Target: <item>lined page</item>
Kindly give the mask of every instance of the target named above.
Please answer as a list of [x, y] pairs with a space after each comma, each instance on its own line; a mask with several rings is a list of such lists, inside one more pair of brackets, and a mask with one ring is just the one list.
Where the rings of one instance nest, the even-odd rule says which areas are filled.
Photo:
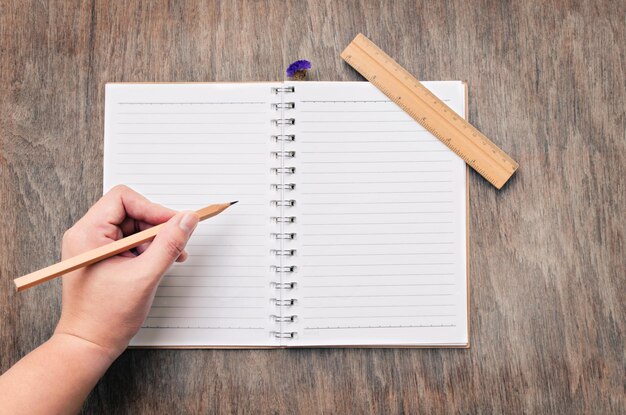
[[[292, 179], [296, 184], [297, 245], [298, 285], [292, 294], [298, 300], [292, 311], [299, 316], [291, 328], [297, 332], [293, 345], [466, 345], [468, 341], [466, 266], [466, 168], [464, 162], [368, 82], [350, 83], [294, 83], [296, 91], [293, 95], [297, 155], [293, 162], [297, 170]], [[465, 90], [462, 82], [425, 82], [426, 86], [460, 114], [464, 114]]]
[[275, 329], [268, 316], [276, 311], [271, 303], [269, 241], [270, 162], [271, 104], [277, 98], [269, 90], [275, 84], [107, 84], [106, 92], [104, 187], [105, 191], [117, 184], [126, 184], [151, 200], [177, 210], [194, 210], [209, 204], [239, 200], [238, 204], [216, 217], [200, 223], [187, 247], [190, 257], [184, 264], [174, 264], [161, 282], [147, 320], [130, 345], [137, 346], [264, 346], [277, 344], [269, 332]]

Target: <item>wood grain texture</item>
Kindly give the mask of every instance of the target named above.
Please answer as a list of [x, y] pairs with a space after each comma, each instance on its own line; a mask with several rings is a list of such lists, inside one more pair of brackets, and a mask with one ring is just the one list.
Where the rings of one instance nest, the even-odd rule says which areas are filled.
[[261, 81], [281, 79], [287, 64], [300, 57], [313, 61], [313, 80], [361, 80], [338, 56], [359, 31], [366, 35], [421, 80], [458, 79], [469, 81], [469, 120], [520, 163], [520, 170], [500, 192], [473, 172], [470, 177], [471, 239], [471, 350], [350, 349], [274, 350], [130, 350], [118, 359], [85, 403], [85, 414], [114, 413], [543, 413], [623, 413], [626, 364], [625, 238], [626, 168], [625, 3], [610, 0], [582, 1], [315, 1], [129, 2], [120, 1], [0, 1], [0, 371], [4, 370], [51, 335], [60, 311], [60, 281], [15, 294], [11, 279], [58, 260], [61, 234], [101, 195], [104, 82], [171, 81]]

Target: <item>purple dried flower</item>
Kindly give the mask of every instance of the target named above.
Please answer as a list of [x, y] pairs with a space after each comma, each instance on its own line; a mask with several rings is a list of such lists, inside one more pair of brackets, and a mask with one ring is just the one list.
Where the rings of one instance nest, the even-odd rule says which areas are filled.
[[311, 68], [311, 63], [306, 60], [298, 60], [289, 65], [286, 71], [287, 77], [292, 78], [296, 80], [303, 80], [306, 76], [306, 71]]

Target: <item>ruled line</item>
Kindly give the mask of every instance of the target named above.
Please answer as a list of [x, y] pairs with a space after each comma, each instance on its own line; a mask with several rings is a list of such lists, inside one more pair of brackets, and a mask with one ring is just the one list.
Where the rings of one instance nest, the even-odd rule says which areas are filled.
[[256, 173], [233, 173], [223, 172], [211, 172], [207, 173], [199, 172], [195, 173], [175, 172], [144, 172], [140, 173], [134, 172], [116, 172], [117, 175], [122, 176], [170, 176], [174, 175], [181, 176], [204, 176], [208, 175], [215, 176], [258, 176], [258, 172]]
[[299, 143], [310, 144], [316, 144], [320, 143], [329, 144], [336, 144], [369, 143], [376, 143], [380, 144], [387, 143], [416, 143], [416, 144], [432, 142], [438, 142], [438, 140], [434, 140], [416, 139], [414, 138], [409, 140], [386, 140], [388, 139], [380, 140], [361, 140], [337, 141], [343, 139], [325, 141], [319, 140], [299, 140]]
[[[389, 215], [389, 216], [405, 214], [440, 214], [455, 213], [452, 211], [413, 211], [411, 212], [347, 212], [325, 213], [305, 213], [306, 216], [342, 216], [347, 215], [351, 216], [358, 215]], [[340, 205], [342, 202], [336, 202], [335, 205]]]
[[436, 297], [451, 296], [454, 294], [394, 294], [392, 295], [338, 295], [316, 296], [305, 296], [302, 298], [313, 298], [317, 299], [332, 298], [375, 298], [398, 297]]
[[217, 224], [209, 222], [204, 225], [204, 226], [209, 227], [214, 227], [212, 226], [220, 227], [224, 226], [229, 227], [263, 227], [267, 225], [257, 224]]
[[319, 120], [315, 119], [313, 120], [298, 120], [299, 123], [356, 123], [360, 124], [365, 123], [417, 123], [414, 119], [388, 120]]
[[452, 183], [452, 180], [410, 180], [406, 181], [361, 181], [339, 182], [333, 182], [329, 181], [325, 182], [301, 182], [301, 184], [306, 185], [317, 185], [340, 184], [347, 184], [351, 185], [358, 184], [402, 184], [425, 183]]
[[[226, 279], [245, 278], [266, 278], [262, 275], [246, 276], [234, 275], [236, 276], [222, 275], [182, 275], [172, 274], [168, 274], [164, 276], [165, 279], [170, 278], [204, 278], [209, 279], [222, 278]], [[236, 284], [232, 287], [238, 287]]]
[[[189, 247], [190, 246], [197, 247], [263, 247], [266, 245], [260, 244], [202, 244], [190, 243]], [[214, 236], [216, 235], [212, 235], [210, 236]]]
[[433, 263], [413, 263], [405, 264], [407, 263], [399, 264], [380, 263], [372, 264], [339, 264], [341, 265], [333, 264], [308, 264], [305, 266], [309, 268], [318, 267], [357, 267], [361, 266], [365, 267], [378, 266], [408, 266], [431, 265], [454, 265], [454, 262], [437, 262]]
[[[184, 145], [192, 144], [195, 145], [261, 145], [265, 146], [267, 143], [251, 142], [239, 142], [235, 141], [227, 142], [217, 142], [213, 141], [207, 142], [182, 142], [178, 141], [168, 142], [158, 142], [154, 141], [150, 142], [149, 141], [139, 142], [132, 142], [119, 142], [116, 144], [123, 145]], [[239, 154], [237, 153], [231, 153], [234, 154]]]
[[430, 317], [455, 317], [457, 314], [424, 314], [420, 315], [377, 315], [355, 316], [326, 316], [320, 317], [306, 316], [306, 320], [313, 319], [336, 319], [369, 318], [407, 318]]
[[251, 286], [247, 285], [169, 285], [161, 283], [158, 288], [165, 287], [171, 287], [169, 288], [176, 287], [191, 288], [200, 287], [223, 288], [239, 288], [237, 289], [244, 288], [264, 288], [264, 286], [260, 285], [255, 285]]
[[201, 298], [224, 299], [261, 299], [266, 297], [248, 296], [215, 296], [193, 295], [188, 294], [182, 295], [160, 295], [156, 294], [154, 298]]
[[422, 286], [453, 286], [457, 284], [453, 283], [424, 283], [422, 284], [362, 284], [340, 285], [307, 285], [305, 289], [318, 288], [344, 288], [367, 287], [399, 287]]
[[[206, 166], [223, 165], [233, 165], [233, 162], [215, 162], [211, 161], [199, 162], [190, 162], [186, 161], [176, 162], [171, 162], [157, 161], [153, 162], [149, 161], [120, 162], [118, 161], [114, 163], [117, 165], [176, 165], [180, 166], [193, 165], [202, 165]], [[259, 162], [243, 162], [239, 161], [241, 162], [237, 162], [237, 166], [244, 165], [264, 165], [267, 163]], [[161, 172], [156, 174], [167, 176], [173, 173]], [[228, 173], [211, 173], [217, 175], [224, 175]], [[195, 173], [185, 173], [183, 174], [195, 175]], [[166, 155], [166, 152], [161, 154]]]
[[[426, 242], [404, 243], [345, 243], [339, 243], [333, 242], [333, 245], [338, 246], [395, 246], [418, 245], [441, 245], [445, 244], [447, 245], [455, 243], [453, 242]], [[326, 242], [321, 244], [302, 244], [303, 247], [312, 246], [322, 246], [327, 247], [328, 245]]]
[[[198, 196], [198, 194], [194, 193], [146, 193], [143, 195], [148, 196]], [[264, 194], [258, 193], [236, 193], [237, 195], [242, 196], [261, 196]], [[234, 193], [211, 193], [211, 196], [222, 196], [236, 194]]]
[[[199, 152], [195, 151], [189, 152], [190, 151], [178, 152], [173, 152], [169, 151], [163, 152], [151, 152], [141, 151], [139, 154], [135, 151], [131, 152], [118, 152], [114, 154], [121, 155], [132, 155], [136, 156], [147, 155], [197, 155], [195, 154], [204, 155], [221, 155], [219, 156], [228, 155], [238, 156], [245, 155], [259, 155], [257, 156], [265, 155], [265, 152], [238, 152], [240, 151], [232, 152]], [[264, 162], [259, 164], [265, 164]], [[239, 164], [239, 162], [236, 163]]]
[[448, 232], [441, 232], [436, 232], [379, 232], [375, 232], [353, 233], [307, 233], [304, 235], [317, 236], [331, 236], [344, 235], [348, 236], [363, 235], [404, 235], [427, 234], [436, 234], [434, 235], [443, 234], [450, 234], [454, 233], [450, 231]]
[[195, 237], [201, 236], [204, 237], [211, 237], [215, 236], [224, 237], [240, 237], [238, 236], [247, 237], [264, 237], [267, 235], [265, 234], [227, 234], [201, 233], [197, 233], [197, 232], [192, 235]]
[[151, 319], [221, 319], [228, 320], [226, 319], [237, 320], [266, 320], [262, 317], [233, 317], [203, 316], [150, 316], [150, 315], [146, 318]]
[[[174, 269], [179, 268], [199, 268], [197, 267], [206, 268], [234, 268], [232, 267], [241, 268], [264, 268], [263, 266], [253, 265], [208, 265], [210, 264], [204, 265], [196, 265], [180, 264], [176, 264]], [[206, 277], [209, 278], [209, 276]]]
[[303, 223], [304, 226], [340, 226], [363, 225], [402, 225], [425, 224], [447, 224], [454, 223], [451, 221], [436, 221], [438, 222], [431, 221], [426, 222], [352, 222], [330, 223]]
[[[300, 112], [319, 113], [386, 113], [403, 113], [403, 110], [300, 110]], [[310, 102], [308, 101], [300, 101], [303, 102]], [[391, 102], [389, 101], [383, 101], [386, 102]]]
[[[409, 252], [407, 253], [376, 253], [354, 254], [302, 254], [301, 257], [359, 257], [382, 256], [394, 256], [417, 255], [451, 255], [455, 252]], [[341, 264], [337, 264], [337, 266], [342, 266]], [[396, 265], [395, 263], [391, 265]], [[401, 263], [397, 265], [402, 265]]]
[[[340, 103], [362, 103], [366, 104], [373, 103], [394, 103], [390, 100], [303, 100], [299, 102], [306, 103], [335, 103], [333, 104]], [[443, 99], [440, 101], [448, 102], [451, 100], [449, 99]]]
[[419, 204], [442, 203], [451, 203], [454, 201], [400, 201], [386, 202], [382, 201], [362, 202], [339, 202], [332, 201], [334, 202], [307, 202], [306, 205], [333, 205], [335, 206], [339, 204], [342, 205], [374, 205], [385, 204], [385, 205], [389, 204], [393, 205], [398, 204]]
[[200, 230], [199, 230], [193, 234], [194, 237], [199, 236], [208, 237], [219, 236], [223, 237], [232, 236], [251, 236], [262, 237], [266, 237], [267, 235], [266, 233], [250, 234], [231, 234], [233, 233], [225, 234], [218, 234], [210, 232], [205, 233]]
[[[263, 186], [268, 183], [212, 183], [208, 182], [194, 183], [183, 182], [175, 183], [151, 182], [127, 182], [126, 185], [157, 185], [161, 186], [165, 185], [184, 186]], [[245, 205], [251, 206], [251, 204], [247, 204]], [[260, 203], [255, 205], [261, 205]]]
[[265, 257], [268, 255], [252, 254], [203, 254], [199, 254], [195, 253], [190, 256], [197, 257], [226, 257], [224, 256], [233, 257]]
[[[263, 218], [263, 222], [267, 220], [267, 218], [266, 214], [252, 213], [246, 213], [245, 211], [242, 213], [234, 213], [236, 212], [229, 213], [229, 218], [230, 216], [237, 217], [246, 217], [259, 218]], [[239, 206], [250, 206], [240, 202], [239, 201]], [[252, 210], [257, 212], [257, 209]]]
[[225, 257], [225, 256], [233, 258], [254, 258], [265, 257], [268, 255], [246, 254], [235, 254], [230, 253], [226, 254], [193, 254], [190, 256], [195, 257], [201, 258], [212, 257]]
[[452, 190], [416, 190], [414, 191], [379, 191], [371, 192], [373, 191], [367, 192], [302, 192], [303, 195], [319, 195], [350, 194], [395, 194], [428, 193], [452, 193]]
[[453, 323], [448, 325], [405, 325], [383, 326], [348, 326], [326, 327], [305, 327], [304, 330], [334, 330], [341, 329], [339, 330], [348, 329], [379, 329], [402, 328], [444, 328], [457, 327]]
[[189, 133], [175, 132], [118, 132], [114, 135], [257, 135], [261, 135], [266, 136], [266, 133], [239, 132], [197, 132], [199, 133], [193, 132]]
[[367, 104], [372, 103], [392, 103], [392, 101], [388, 100], [303, 100], [299, 102], [306, 103], [334, 103], [332, 104], [341, 103], [363, 103]]
[[317, 278], [341, 278], [364, 277], [382, 277], [386, 278], [391, 277], [406, 277], [429, 276], [453, 276], [453, 273], [421, 273], [399, 274], [378, 273], [374, 274], [363, 274], [347, 275], [343, 274], [339, 275], [331, 275], [327, 274], [323, 275], [304, 275], [304, 277]]
[[165, 328], [170, 329], [199, 329], [220, 330], [265, 330], [265, 327], [222, 327], [200, 326], [169, 326], [159, 325], [155, 326], [151, 325], [146, 325], [141, 327], [150, 329], [155, 328], [161, 329]]
[[412, 173], [452, 173], [452, 170], [417, 170], [387, 171], [329, 171], [327, 170], [323, 172], [300, 172], [300, 174], [306, 175], [315, 174], [313, 175], [340, 174], [389, 174]]
[[117, 115], [212, 115], [246, 115], [263, 114], [267, 113], [263, 111], [258, 112], [244, 111], [242, 112], [116, 112]]
[[247, 101], [243, 101], [239, 102], [119, 102], [116, 104], [123, 105], [229, 105], [252, 104], [256, 105], [261, 104], [266, 104], [269, 102]]
[[449, 152], [449, 150], [411, 150], [407, 151], [395, 150], [368, 151], [345, 151], [332, 150], [328, 151], [307, 151], [304, 153], [305, 155], [312, 154], [370, 154], [375, 153], [373, 154], [386, 153], [399, 153], [403, 154], [412, 153], [432, 153]]
[[[172, 203], [167, 203], [168, 206], [188, 206], [197, 207], [200, 206], [196, 203], [182, 203], [178, 204]], [[239, 200], [239, 205], [244, 206], [264, 206], [267, 204], [261, 203], [247, 203], [240, 201]], [[246, 235], [242, 235], [240, 236], [244, 236]]]
[[347, 308], [383, 308], [406, 307], [454, 307], [456, 304], [425, 304], [421, 305], [410, 304], [406, 305], [375, 305], [353, 306], [344, 306], [346, 305], [340, 306], [303, 306], [303, 308], [319, 309], [324, 308], [324, 309]]
[[[253, 276], [225, 276], [203, 275], [184, 275], [168, 274], [163, 278], [194, 278], [213, 279], [222, 278], [226, 279], [245, 278], [258, 279], [265, 278], [267, 277], [263, 275]], [[178, 265], [173, 269], [180, 268], [180, 265]], [[204, 267], [203, 265], [199, 267]]]
[[360, 164], [393, 163], [448, 163], [454, 160], [446, 160], [392, 160], [370, 161], [334, 161], [319, 161], [311, 162], [303, 161], [302, 164], [343, 164], [341, 165], [350, 164]]
[[303, 130], [298, 133], [301, 134], [313, 134], [311, 133], [320, 134], [335, 134], [339, 133], [343, 134], [366, 133], [372, 134], [379, 133], [415, 133], [424, 132], [425, 130], [414, 129], [416, 130]]
[[260, 306], [171, 306], [157, 305], [153, 305], [152, 308], [187, 308], [210, 309], [263, 309], [266, 307]]
[[116, 125], [229, 125], [235, 123], [238, 125], [254, 125], [267, 124], [264, 122], [243, 122], [239, 121], [217, 122], [117, 122]]

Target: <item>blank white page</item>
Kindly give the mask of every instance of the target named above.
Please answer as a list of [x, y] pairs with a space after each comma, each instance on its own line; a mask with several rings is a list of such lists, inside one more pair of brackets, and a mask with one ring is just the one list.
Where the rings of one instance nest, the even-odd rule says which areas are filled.
[[160, 284], [149, 316], [131, 346], [266, 346], [278, 344], [270, 332], [277, 329], [269, 316], [277, 312], [270, 299], [276, 292], [269, 287], [272, 277], [269, 272], [272, 259], [269, 255], [270, 213], [270, 154], [272, 128], [270, 120], [276, 116], [270, 105], [277, 100], [270, 88], [279, 84], [107, 84], [106, 89], [104, 182], [105, 191], [117, 184], [126, 184], [151, 200], [177, 210], [194, 210], [209, 204], [239, 200], [237, 204], [220, 215], [199, 224], [187, 247], [190, 257], [186, 263], [173, 265]]
[[[297, 273], [293, 275], [298, 287], [290, 293], [297, 301], [291, 311], [298, 319], [288, 328], [298, 333], [291, 343], [296, 346], [363, 345], [440, 345], [463, 346], [468, 344], [468, 317], [466, 255], [466, 164], [372, 85], [366, 82], [312, 83], [293, 83], [295, 93], [285, 96], [285, 101], [295, 101], [295, 109], [289, 113], [297, 121], [290, 131], [296, 135], [296, 157], [291, 161], [297, 172], [288, 179], [297, 185], [291, 196], [298, 201], [293, 211], [297, 218], [297, 239], [292, 246], [297, 249]], [[427, 87], [461, 115], [465, 112], [465, 85], [461, 82], [424, 82]]]

